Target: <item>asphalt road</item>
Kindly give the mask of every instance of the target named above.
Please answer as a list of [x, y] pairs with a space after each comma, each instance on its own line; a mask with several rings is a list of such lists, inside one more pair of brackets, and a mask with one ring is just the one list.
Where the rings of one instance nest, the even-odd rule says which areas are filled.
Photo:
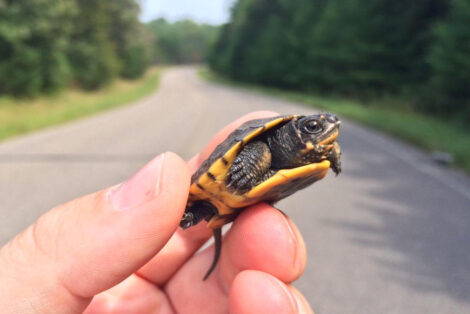
[[[470, 182], [467, 176], [435, 166], [427, 155], [396, 140], [346, 121], [342, 126], [343, 174], [336, 178], [330, 174], [326, 179], [280, 203], [279, 207], [283, 209], [296, 221], [306, 240], [309, 260], [305, 275], [295, 284], [309, 300], [317, 313], [428, 313], [470, 313]], [[232, 120], [249, 111], [268, 109], [284, 113], [310, 113], [314, 110], [292, 103], [237, 89], [201, 81], [192, 67], [169, 69], [163, 76], [159, 90], [152, 95], [132, 105], [69, 124], [0, 143], [0, 244], [4, 243], [35, 220], [39, 215], [57, 204], [124, 180], [154, 155], [170, 149], [187, 159], [200, 150], [215, 132]]]

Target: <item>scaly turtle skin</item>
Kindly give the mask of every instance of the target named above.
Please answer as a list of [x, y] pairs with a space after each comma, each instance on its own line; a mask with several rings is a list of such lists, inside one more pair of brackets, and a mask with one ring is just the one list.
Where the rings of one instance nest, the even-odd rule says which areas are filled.
[[233, 132], [214, 151], [192, 176], [188, 204], [179, 226], [185, 229], [198, 223], [203, 219], [208, 220], [208, 227], [213, 229], [215, 241], [215, 254], [213, 262], [206, 274], [204, 280], [208, 277], [216, 265], [220, 255], [221, 243], [221, 227], [234, 220], [241, 211], [249, 206], [262, 201], [272, 204], [323, 178], [331, 167], [337, 175], [341, 171], [340, 150], [337, 140], [340, 122], [336, 116], [331, 114], [317, 114], [308, 116], [298, 115], [288, 115], [248, 121]]

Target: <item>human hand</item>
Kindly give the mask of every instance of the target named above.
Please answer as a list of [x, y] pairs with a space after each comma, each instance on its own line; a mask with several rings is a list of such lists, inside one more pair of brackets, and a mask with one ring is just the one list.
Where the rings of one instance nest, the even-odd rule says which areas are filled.
[[273, 115], [269, 112], [260, 112], [247, 115], [231, 124], [216, 135], [202, 152], [186, 163], [173, 153], [162, 154], [150, 162], [125, 183], [83, 197], [57, 207], [41, 216], [35, 223], [0, 249], [0, 307], [3, 313], [115, 313], [271, 313], [313, 313], [301, 294], [289, 284], [300, 276], [306, 264], [306, 252], [302, 237], [292, 222], [277, 210], [265, 204], [259, 204], [242, 213], [224, 237], [220, 261], [212, 275], [204, 282], [202, 278], [213, 257], [213, 245], [198, 254], [194, 254], [213, 233], [203, 223], [184, 231], [177, 227], [185, 208], [190, 181], [190, 175], [223, 139], [235, 128], [247, 120]]

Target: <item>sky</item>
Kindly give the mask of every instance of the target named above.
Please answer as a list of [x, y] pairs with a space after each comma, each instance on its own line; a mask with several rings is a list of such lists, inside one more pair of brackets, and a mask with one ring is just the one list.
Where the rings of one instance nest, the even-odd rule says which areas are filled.
[[191, 19], [197, 22], [217, 25], [227, 22], [229, 19], [229, 9], [236, 0], [140, 0], [141, 6], [141, 14], [140, 18], [143, 22], [147, 22], [156, 18], [164, 17], [170, 21], [174, 21], [187, 18]]

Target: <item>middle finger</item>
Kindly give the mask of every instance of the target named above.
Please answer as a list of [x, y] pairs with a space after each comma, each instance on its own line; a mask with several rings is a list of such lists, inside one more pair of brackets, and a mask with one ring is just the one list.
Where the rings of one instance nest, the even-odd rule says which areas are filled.
[[[259, 204], [241, 213], [222, 241], [222, 249], [220, 261], [212, 274], [206, 281], [202, 281], [202, 277], [212, 261], [214, 250], [213, 246], [194, 256], [172, 277], [165, 288], [172, 304], [177, 305], [176, 311], [182, 313], [189, 312], [195, 308], [204, 308], [204, 313], [218, 313], [226, 311], [228, 291], [231, 284], [236, 275], [244, 270], [258, 270], [270, 274], [284, 282], [292, 282], [300, 276], [304, 269], [306, 262], [306, 252], [305, 245], [301, 236], [292, 222], [281, 212], [265, 204]], [[207, 299], [209, 295], [211, 301], [208, 305]]]

